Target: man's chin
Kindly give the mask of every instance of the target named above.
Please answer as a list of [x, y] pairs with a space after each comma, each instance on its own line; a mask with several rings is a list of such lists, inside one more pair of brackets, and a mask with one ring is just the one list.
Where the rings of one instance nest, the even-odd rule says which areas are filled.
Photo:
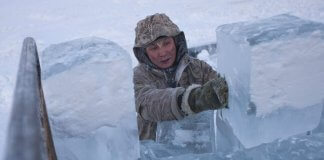
[[168, 68], [172, 66], [169, 64], [161, 64], [159, 67], [163, 69], [167, 69]]

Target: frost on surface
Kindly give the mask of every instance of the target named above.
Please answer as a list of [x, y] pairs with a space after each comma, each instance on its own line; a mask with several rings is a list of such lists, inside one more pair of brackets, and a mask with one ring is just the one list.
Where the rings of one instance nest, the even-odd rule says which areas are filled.
[[137, 159], [139, 156], [139, 146], [133, 90], [131, 60], [127, 52], [113, 42], [100, 38], [93, 37], [89, 38], [84, 38], [50, 46], [43, 51], [42, 56], [42, 65], [44, 90], [48, 111], [50, 117], [53, 130], [54, 141], [59, 159], [74, 159], [78, 160], [85, 159], [94, 159], [98, 160], [109, 159]]
[[322, 109], [322, 100], [324, 97], [324, 74], [323, 70], [324, 64], [324, 24], [301, 19], [290, 15], [280, 15], [255, 22], [240, 23], [224, 25], [217, 29], [218, 49], [218, 70], [227, 77], [230, 87], [230, 95], [229, 104], [230, 110], [224, 111], [224, 115], [231, 125], [235, 134], [246, 148], [248, 148], [272, 141], [279, 138], [286, 138], [293, 135], [304, 133], [315, 128], [319, 121]]

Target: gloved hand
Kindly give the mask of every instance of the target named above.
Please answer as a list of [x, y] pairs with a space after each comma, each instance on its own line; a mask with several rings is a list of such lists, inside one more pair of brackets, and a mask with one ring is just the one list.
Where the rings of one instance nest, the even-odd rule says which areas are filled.
[[188, 97], [184, 96], [184, 101], [186, 101], [190, 108], [188, 112], [188, 106], [182, 106], [182, 108], [187, 114], [191, 114], [190, 112], [198, 113], [207, 110], [212, 110], [224, 108], [227, 108], [228, 100], [228, 86], [225, 80], [225, 78], [219, 76], [215, 79], [213, 79], [209, 81], [202, 86], [193, 88], [193, 89], [189, 87], [186, 92], [190, 92]]

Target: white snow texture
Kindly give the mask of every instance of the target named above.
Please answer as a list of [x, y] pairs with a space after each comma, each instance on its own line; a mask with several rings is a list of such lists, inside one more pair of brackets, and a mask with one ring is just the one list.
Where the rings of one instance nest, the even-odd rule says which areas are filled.
[[71, 41], [50, 46], [44, 50], [42, 55], [43, 81], [45, 97], [53, 131], [55, 146], [59, 159], [76, 159], [80, 160], [93, 159], [99, 160], [110, 159], [135, 159], [139, 158], [139, 148], [132, 78], [132, 73], [131, 60], [127, 52], [113, 42], [103, 39], [94, 37], [90, 37]]

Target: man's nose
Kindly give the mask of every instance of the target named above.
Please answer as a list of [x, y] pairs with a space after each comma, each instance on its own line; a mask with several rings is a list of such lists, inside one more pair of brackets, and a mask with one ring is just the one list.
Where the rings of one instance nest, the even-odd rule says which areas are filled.
[[167, 51], [165, 49], [161, 48], [160, 47], [158, 54], [159, 52], [159, 56], [162, 57], [166, 56], [167, 55]]

